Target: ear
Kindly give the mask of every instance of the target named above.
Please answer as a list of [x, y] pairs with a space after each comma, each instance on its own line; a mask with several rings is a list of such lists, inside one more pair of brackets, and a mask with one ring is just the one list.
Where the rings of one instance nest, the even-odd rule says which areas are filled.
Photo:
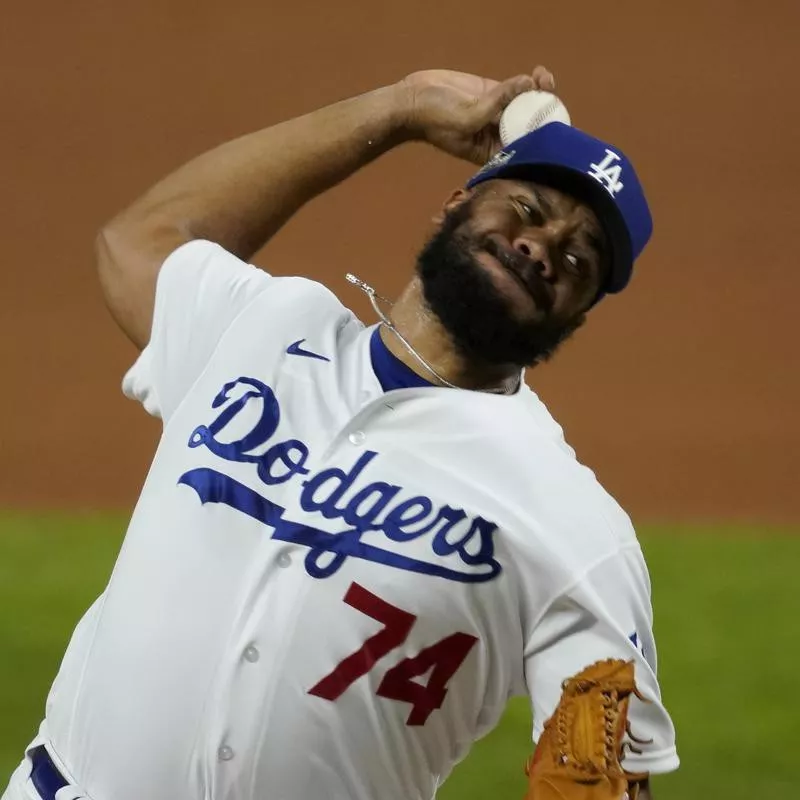
[[433, 222], [438, 225], [442, 223], [446, 214], [461, 204], [471, 196], [472, 191], [464, 188], [459, 188], [454, 190], [442, 206], [439, 212], [434, 215]]

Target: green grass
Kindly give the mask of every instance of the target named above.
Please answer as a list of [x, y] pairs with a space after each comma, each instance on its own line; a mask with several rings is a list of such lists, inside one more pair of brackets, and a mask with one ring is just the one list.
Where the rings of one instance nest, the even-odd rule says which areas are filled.
[[[750, 800], [754, 797], [794, 797], [800, 737], [800, 530], [767, 531], [754, 528], [661, 528], [645, 529], [641, 536], [652, 575], [663, 695], [676, 723], [682, 766], [678, 773], [654, 780], [656, 800]], [[35, 731], [42, 714], [46, 695], [75, 622], [103, 588], [120, 545], [124, 520], [110, 515], [78, 516], [0, 513], [0, 789]], [[522, 797], [525, 787], [521, 766], [529, 749], [530, 716], [525, 700], [512, 702], [500, 727], [478, 744], [439, 793], [440, 800], [469, 800]]]

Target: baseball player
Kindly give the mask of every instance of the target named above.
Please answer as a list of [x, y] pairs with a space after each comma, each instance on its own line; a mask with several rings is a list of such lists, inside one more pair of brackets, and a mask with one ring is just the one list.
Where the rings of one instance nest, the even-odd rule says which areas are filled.
[[[531, 800], [555, 797], [608, 798], [647, 789], [647, 777], [678, 766], [672, 722], [659, 697], [647, 568], [629, 519], [565, 442], [560, 428], [523, 380], [523, 370], [550, 356], [599, 300], [624, 288], [651, 231], [649, 210], [632, 164], [617, 147], [555, 122], [500, 150], [496, 127], [502, 109], [522, 90], [554, 88], [552, 75], [543, 68], [500, 82], [449, 71], [428, 71], [222, 145], [170, 174], [106, 226], [96, 242], [99, 276], [112, 315], [141, 353], [123, 380], [123, 391], [163, 421], [163, 433], [107, 587], [77, 625], [48, 699], [44, 720], [3, 796], [7, 800], [429, 800], [472, 744], [498, 724], [510, 696], [529, 694], [538, 749], [529, 767]], [[280, 263], [259, 270], [247, 262], [302, 205], [396, 146], [414, 139], [484, 167], [448, 198], [405, 290], [393, 306], [356, 277], [375, 305], [379, 322], [365, 325], [327, 288], [303, 277], [280, 276]]]

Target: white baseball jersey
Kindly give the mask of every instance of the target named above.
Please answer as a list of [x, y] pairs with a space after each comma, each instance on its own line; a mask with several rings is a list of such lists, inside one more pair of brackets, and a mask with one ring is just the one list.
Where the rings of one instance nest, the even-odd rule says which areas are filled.
[[152, 340], [124, 379], [124, 391], [163, 419], [163, 434], [107, 588], [78, 625], [52, 690], [39, 737], [80, 791], [93, 800], [428, 800], [474, 742], [496, 726], [510, 696], [530, 695], [536, 737], [559, 699], [561, 681], [599, 658], [634, 658], [637, 683], [650, 702], [631, 701], [633, 735], [652, 742], [625, 762], [632, 771], [665, 772], [678, 766], [672, 723], [659, 698], [647, 568], [629, 519], [577, 459], [544, 406], [526, 386], [513, 397], [427, 386], [384, 391], [373, 366], [374, 335], [322, 285], [299, 277], [271, 277], [207, 241], [194, 241], [179, 248], [164, 264], [158, 282]]

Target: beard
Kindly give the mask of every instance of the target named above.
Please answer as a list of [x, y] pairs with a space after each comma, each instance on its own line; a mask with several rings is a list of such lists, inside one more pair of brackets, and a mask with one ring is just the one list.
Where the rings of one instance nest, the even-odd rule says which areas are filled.
[[517, 317], [510, 300], [499, 291], [490, 277], [473, 255], [479, 244], [494, 255], [500, 256], [490, 240], [480, 241], [469, 235], [469, 224], [472, 214], [472, 200], [467, 200], [447, 215], [441, 226], [424, 246], [417, 259], [417, 273], [420, 278], [426, 303], [442, 324], [460, 355], [470, 362], [476, 361], [492, 365], [513, 365], [520, 368], [534, 366], [549, 359], [556, 351], [585, 321], [584, 313], [570, 320], [560, 320], [549, 315], [551, 305], [539, 293], [535, 293], [536, 304], [543, 318], [521, 320]]

